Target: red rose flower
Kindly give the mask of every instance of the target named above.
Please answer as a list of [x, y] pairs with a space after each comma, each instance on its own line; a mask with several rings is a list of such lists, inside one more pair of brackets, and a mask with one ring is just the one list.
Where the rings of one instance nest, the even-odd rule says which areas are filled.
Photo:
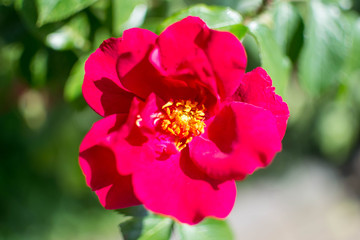
[[158, 36], [150, 31], [136, 28], [125, 31], [122, 38], [111, 38], [105, 41], [88, 59], [85, 66], [85, 76], [83, 86], [83, 95], [90, 106], [104, 118], [94, 124], [80, 146], [80, 165], [86, 178], [87, 183], [98, 196], [101, 203], [106, 209], [116, 209], [142, 204], [148, 209], [157, 213], [171, 216], [184, 223], [195, 224], [207, 216], [222, 218], [226, 217], [232, 209], [236, 194], [235, 180], [240, 180], [258, 168], [267, 166], [281, 149], [281, 141], [284, 135], [289, 114], [288, 107], [274, 91], [271, 79], [261, 67], [244, 75], [246, 64], [246, 53], [240, 41], [230, 33], [210, 30], [200, 18], [188, 17], [170, 26]]

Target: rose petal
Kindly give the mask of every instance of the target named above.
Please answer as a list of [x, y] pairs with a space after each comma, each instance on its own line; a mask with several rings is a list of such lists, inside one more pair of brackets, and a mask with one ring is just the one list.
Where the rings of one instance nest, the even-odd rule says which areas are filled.
[[126, 74], [121, 74], [122, 68], [126, 67], [127, 58], [131, 59], [131, 57], [125, 54], [120, 57], [117, 68], [122, 85], [127, 89], [143, 99], [145, 99], [153, 92], [164, 101], [183, 99], [193, 100], [205, 105], [209, 111], [213, 111], [219, 99], [217, 93], [216, 80], [209, 62], [204, 52], [196, 45], [195, 40], [209, 31], [204, 22], [198, 18], [193, 17], [189, 17], [170, 26], [159, 36], [155, 45], [150, 54], [145, 56], [140, 63], [132, 67]]
[[286, 130], [287, 122], [289, 115], [289, 110], [287, 104], [282, 100], [281, 96], [275, 94], [275, 89], [272, 85], [272, 81], [270, 77], [265, 70], [259, 67], [250, 72], [245, 74], [244, 79], [235, 95], [235, 99], [261, 107], [270, 110], [274, 115], [276, 119], [277, 126], [281, 139], [283, 138]]
[[118, 175], [116, 168], [116, 161], [113, 153], [108, 147], [101, 146], [96, 145], [90, 148], [80, 152], [79, 162], [86, 179], [87, 185], [90, 186], [93, 191], [100, 189], [113, 184]]
[[211, 30], [208, 38], [204, 47], [204, 50], [208, 57], [214, 71], [217, 77], [217, 84], [219, 93], [222, 99], [232, 96], [237, 89], [244, 75], [247, 62], [247, 58], [245, 50], [243, 46], [239, 40], [232, 34], [228, 32], [223, 32]]
[[119, 54], [118, 58], [118, 62], [116, 67], [117, 73], [120, 79], [126, 76], [126, 74], [130, 72], [134, 67], [142, 61], [152, 48], [157, 38], [157, 35], [149, 30], [137, 28], [133, 28], [128, 30], [124, 31], [122, 39], [123, 39], [123, 46], [122, 44], [123, 51]]
[[[151, 92], [160, 92], [160, 93], [164, 91], [163, 82], [164, 82], [163, 78], [157, 70], [151, 64], [146, 57], [130, 70], [127, 72], [125, 76], [121, 77], [120, 81], [128, 90], [134, 93], [139, 97], [143, 99], [147, 98]], [[118, 63], [117, 68], [120, 73], [124, 63], [127, 69], [126, 63], [127, 65], [126, 55], [123, 55], [121, 60]]]
[[129, 109], [134, 94], [123, 87], [119, 80], [119, 69], [117, 69], [117, 64], [121, 57], [127, 56], [121, 65], [122, 67], [120, 76], [124, 75], [137, 64], [139, 63], [154, 42], [157, 36], [153, 33], [147, 30], [134, 28], [124, 32], [123, 38], [111, 38], [103, 42], [99, 48], [87, 59], [85, 66], [85, 75], [82, 89], [84, 97], [87, 102], [96, 112], [102, 116], [107, 116], [116, 113], [126, 113]]
[[200, 69], [200, 71], [204, 71], [204, 75], [208, 75], [212, 73], [211, 67], [208, 63], [206, 56], [202, 50], [196, 45], [196, 41], [198, 38], [205, 39], [209, 32], [210, 31], [204, 22], [199, 17], [188, 17], [171, 25], [162, 32], [157, 40], [158, 62], [156, 65], [160, 64], [160, 68], [170, 75], [180, 75], [179, 72], [183, 71], [183, 74], [188, 74], [189, 68], [193, 67], [188, 63], [194, 63], [198, 67], [199, 67], [196, 61], [200, 61], [202, 66], [206, 69]]
[[120, 176], [116, 179], [114, 184], [103, 188], [96, 191], [98, 197], [101, 204], [107, 209], [116, 209], [129, 207], [137, 205], [142, 204], [135, 195], [133, 189], [132, 182], [132, 178], [130, 175], [124, 176]]
[[135, 94], [139, 97], [145, 100], [154, 88], [161, 77], [160, 75], [148, 60], [149, 53], [155, 43], [157, 35], [147, 30], [139, 29], [136, 31], [131, 31], [129, 30], [125, 31], [123, 37], [128, 51], [120, 55], [116, 67], [119, 78], [123, 86], [131, 92]]
[[[194, 92], [197, 95], [188, 97], [187, 98], [203, 103], [209, 110], [218, 102], [216, 79], [210, 63], [205, 53], [198, 44], [206, 41], [210, 31], [204, 22], [199, 17], [188, 17], [171, 25], [160, 34], [154, 49], [150, 56], [150, 60], [155, 67], [165, 76], [172, 79], [180, 80], [185, 83], [187, 88]], [[187, 91], [182, 91], [181, 94], [187, 96]], [[176, 99], [181, 99], [181, 95], [177, 96], [175, 93]], [[175, 88], [170, 90], [176, 90]]]
[[252, 173], [257, 168], [267, 166], [272, 160], [276, 153], [281, 150], [281, 141], [276, 126], [275, 119], [270, 111], [244, 103], [239, 103], [233, 102], [223, 107], [222, 109], [206, 129], [206, 133], [193, 139], [189, 144], [190, 151], [190, 155], [197, 165], [210, 176], [215, 178], [224, 180], [229, 179], [242, 179], [247, 175]]
[[[123, 88], [119, 82], [116, 71], [116, 63], [118, 55], [120, 52], [121, 39], [110, 38], [110, 39], [104, 41], [98, 49], [94, 53], [90, 55], [85, 65], [85, 75], [82, 87], [83, 96], [90, 107], [94, 109], [100, 116], [107, 116], [116, 113], [125, 113], [129, 108], [133, 95], [125, 90]], [[118, 102], [120, 104], [114, 104], [114, 102]]]
[[133, 102], [126, 122], [116, 131], [106, 137], [101, 143], [110, 147], [115, 152], [117, 161], [116, 165], [118, 172], [124, 175], [131, 174], [138, 168], [138, 165], [145, 161], [156, 158], [163, 157], [163, 152], [166, 151], [163, 141], [159, 137], [160, 133], [155, 130], [155, 118], [154, 113], [159, 111], [160, 100], [153, 94], [151, 94], [145, 103], [135, 98]]
[[86, 75], [83, 83], [82, 88], [83, 95], [86, 101], [92, 109], [100, 115], [104, 117], [108, 116], [112, 114], [121, 113], [126, 113], [128, 110], [131, 102], [134, 95], [124, 90], [114, 83], [114, 81], [107, 78], [103, 78], [98, 80], [93, 80], [87, 75]]
[[225, 218], [229, 213], [233, 206], [236, 194], [236, 189], [234, 181], [219, 182], [208, 177], [195, 166], [189, 157], [187, 150], [183, 149], [182, 154], [175, 154], [165, 161], [155, 160], [143, 165], [141, 170], [136, 171], [133, 175], [133, 182], [136, 195], [143, 203], [146, 208], [157, 213], [172, 216], [181, 222], [189, 224], [195, 224], [201, 221], [204, 217], [211, 216], [219, 218]]
[[80, 152], [82, 152], [96, 145], [97, 145], [112, 132], [117, 130], [121, 128], [125, 122], [128, 116], [127, 114], [115, 114], [117, 115], [112, 115], [100, 120], [93, 124], [92, 128], [91, 129], [86, 135], [83, 140], [80, 146]]
[[120, 175], [116, 167], [116, 159], [114, 153], [110, 148], [103, 144], [104, 139], [106, 139], [108, 135], [107, 134], [121, 127], [126, 118], [126, 115], [112, 115], [95, 123], [93, 127], [85, 137], [80, 147], [79, 162], [87, 183], [98, 196], [101, 203], [105, 208], [113, 209], [131, 206], [141, 204], [134, 194], [131, 182], [131, 176], [127, 175]]

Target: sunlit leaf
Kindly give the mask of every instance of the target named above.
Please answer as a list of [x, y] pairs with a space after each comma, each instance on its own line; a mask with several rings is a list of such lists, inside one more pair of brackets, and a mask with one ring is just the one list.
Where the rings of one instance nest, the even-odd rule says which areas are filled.
[[34, 56], [30, 64], [30, 69], [32, 80], [32, 84], [35, 86], [44, 86], [46, 82], [47, 69], [48, 53], [48, 52], [42, 49], [41, 48]]
[[322, 153], [326, 155], [328, 159], [334, 161], [339, 164], [343, 163], [346, 159], [346, 157], [351, 149], [354, 143], [358, 136], [357, 135], [359, 127], [359, 122], [356, 117], [354, 113], [354, 109], [351, 108], [350, 104], [342, 102], [338, 102], [336, 103], [330, 103], [326, 105], [322, 110], [321, 108], [320, 117], [316, 125], [316, 130], [314, 133]]
[[88, 55], [85, 56], [81, 57], [74, 65], [71, 71], [68, 79], [66, 82], [64, 89], [64, 96], [66, 100], [70, 102], [75, 100], [82, 95], [82, 85], [84, 77], [85, 72], [84, 68], [86, 59], [88, 58]]
[[15, 0], [0, 0], [0, 5], [3, 5], [8, 6], [14, 3]]
[[176, 224], [176, 228], [179, 232], [180, 240], [215, 240], [224, 239], [229, 240], [233, 239], [233, 235], [231, 230], [226, 221], [218, 220], [209, 218], [196, 225], [191, 226], [186, 224]]
[[126, 217], [120, 226], [121, 231], [125, 240], [169, 240], [171, 233], [173, 222], [170, 218], [163, 217], [149, 212], [141, 206], [133, 207], [127, 209], [123, 209], [117, 210], [118, 212]]
[[168, 18], [162, 23], [159, 27], [160, 32], [168, 26], [188, 16], [195, 16], [199, 17], [204, 21], [205, 21], [209, 28], [226, 31], [230, 31], [235, 35], [241, 40], [245, 35], [247, 31], [247, 27], [242, 24], [242, 16], [237, 12], [227, 7], [211, 6], [207, 6], [203, 4], [199, 4], [183, 10]]
[[116, 36], [120, 36], [122, 32], [126, 29], [135, 27], [139, 27], [144, 21], [147, 10], [146, 0], [133, 0], [129, 1], [113, 1], [113, 31]]
[[360, 53], [360, 17], [358, 16], [354, 19], [350, 19], [351, 25], [351, 34], [349, 35], [350, 39], [349, 45], [350, 45], [348, 53], [346, 56], [346, 59], [344, 65], [344, 70], [346, 73], [350, 73], [354, 71], [360, 71], [360, 63], [359, 59]]
[[303, 87], [310, 93], [314, 95], [318, 95], [338, 85], [339, 80], [339, 76], [349, 45], [347, 35], [348, 27], [342, 16], [340, 9], [334, 6], [326, 5], [318, 1], [309, 1], [309, 15], [305, 25], [305, 39], [304, 48], [301, 54], [299, 62], [299, 80]]
[[59, 24], [49, 24], [45, 26], [40, 27], [36, 25], [36, 23], [38, 16], [38, 12], [36, 6], [36, 0], [15, 0], [15, 8], [19, 13], [20, 16], [26, 27], [30, 30], [32, 34], [43, 40], [46, 36], [48, 34], [58, 29], [59, 28]]
[[267, 26], [253, 22], [249, 26], [250, 31], [258, 43], [261, 60], [261, 65], [267, 72], [273, 80], [273, 84], [276, 88], [276, 92], [281, 95], [283, 95], [285, 89], [286, 89], [290, 76], [291, 65], [289, 60], [284, 54], [280, 47], [276, 41], [272, 32]]
[[59, 21], [64, 19], [78, 12], [94, 3], [99, 0], [37, 0], [37, 6], [39, 14], [37, 22], [37, 26], [41, 26], [47, 23]]
[[261, 0], [240, 0], [242, 1], [238, 1], [237, 10], [242, 13], [244, 13], [255, 12], [261, 5], [263, 1]]
[[360, 106], [360, 80], [359, 82], [360, 76], [360, 63], [359, 59], [360, 53], [360, 16], [351, 16], [350, 23], [351, 21], [351, 33], [349, 37], [351, 38], [351, 46], [345, 60], [343, 69], [342, 70], [342, 87], [338, 90], [345, 92], [345, 97], [350, 98], [349, 100], [354, 103], [359, 104], [356, 106]]
[[80, 14], [56, 31], [49, 34], [46, 38], [46, 44], [52, 48], [56, 50], [66, 50], [75, 48], [85, 50], [89, 47], [88, 37], [90, 28], [86, 14]]
[[301, 19], [299, 14], [294, 6], [288, 2], [282, 1], [276, 3], [274, 7], [274, 29], [275, 39], [285, 54], [291, 42], [293, 36], [298, 26]]

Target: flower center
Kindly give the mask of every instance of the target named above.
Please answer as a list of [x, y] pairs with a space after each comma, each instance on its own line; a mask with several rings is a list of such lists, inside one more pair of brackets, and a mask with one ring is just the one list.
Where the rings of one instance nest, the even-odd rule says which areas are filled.
[[195, 137], [200, 135], [204, 132], [205, 122], [204, 124], [205, 115], [204, 111], [205, 109], [204, 105], [188, 100], [173, 101], [171, 100], [162, 106], [162, 112], [158, 115], [158, 119], [159, 125], [166, 133], [170, 134], [175, 137], [175, 145], [178, 151], [180, 151]]

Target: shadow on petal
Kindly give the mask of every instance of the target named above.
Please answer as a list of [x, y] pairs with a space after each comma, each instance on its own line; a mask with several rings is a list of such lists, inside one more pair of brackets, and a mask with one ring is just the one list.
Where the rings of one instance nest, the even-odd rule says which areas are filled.
[[189, 149], [187, 146], [186, 148], [182, 150], [179, 164], [181, 169], [186, 176], [192, 179], [194, 179], [204, 181], [210, 184], [214, 190], [219, 190], [218, 186], [221, 182], [212, 178], [211, 178], [204, 172], [199, 169], [194, 163], [191, 159], [189, 155]]
[[135, 95], [131, 93], [126, 91], [120, 87], [113, 81], [107, 78], [102, 78], [102, 79], [94, 81], [95, 86], [100, 90], [102, 94], [101, 93], [100, 101], [103, 107], [104, 111], [104, 115], [106, 116], [117, 113], [123, 113], [128, 112], [133, 98]]
[[104, 187], [108, 186], [114, 183], [114, 179], [116, 178], [118, 174], [116, 170], [116, 162], [114, 153], [108, 148], [104, 146], [96, 145], [81, 152], [80, 153], [80, 165], [86, 177], [87, 183], [93, 190], [97, 190]]

